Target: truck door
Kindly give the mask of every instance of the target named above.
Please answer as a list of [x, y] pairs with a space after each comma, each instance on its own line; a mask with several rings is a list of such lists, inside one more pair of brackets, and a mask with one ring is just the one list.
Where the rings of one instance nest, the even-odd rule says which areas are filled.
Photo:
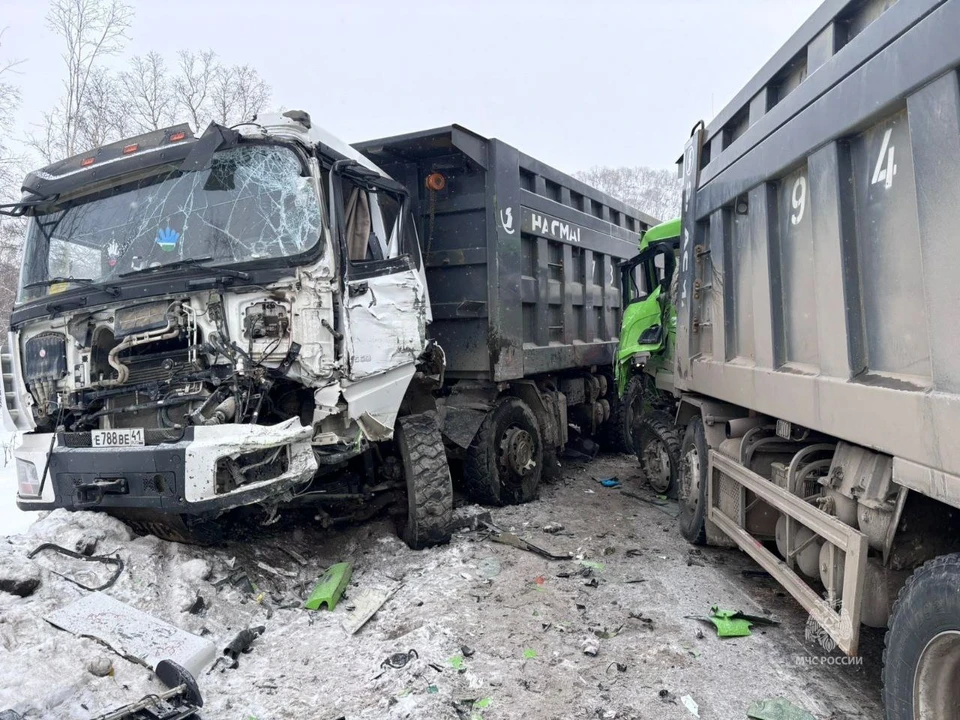
[[365, 169], [355, 172], [333, 172], [331, 180], [338, 209], [343, 294], [341, 312], [343, 334], [342, 357], [347, 380], [343, 394], [351, 406], [349, 414], [368, 430], [361, 416], [366, 412], [381, 424], [383, 434], [391, 431], [405, 390], [415, 371], [415, 364], [427, 345], [426, 326], [429, 321], [429, 301], [421, 270], [422, 263], [415, 227], [410, 216], [407, 197], [402, 187], [385, 178], [371, 176], [371, 172]]

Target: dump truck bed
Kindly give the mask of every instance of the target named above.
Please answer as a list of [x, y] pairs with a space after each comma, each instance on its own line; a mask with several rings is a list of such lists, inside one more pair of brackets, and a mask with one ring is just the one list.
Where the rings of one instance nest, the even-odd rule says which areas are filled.
[[683, 157], [684, 207], [676, 382], [679, 389], [714, 397], [894, 455], [894, 478], [901, 484], [960, 506], [960, 339], [954, 325], [960, 305], [960, 84], [960, 0], [919, 0], [850, 2], [828, 0], [702, 133], [694, 133]]
[[[421, 245], [424, 250], [433, 319], [430, 331], [446, 352], [448, 377], [504, 381], [577, 367], [610, 364], [617, 346], [621, 301], [617, 262], [636, 254], [640, 234], [658, 221], [498, 140], [484, 138], [457, 125], [360, 143], [354, 146], [408, 188], [416, 205]], [[443, 190], [429, 190], [425, 180], [434, 172], [443, 176]]]

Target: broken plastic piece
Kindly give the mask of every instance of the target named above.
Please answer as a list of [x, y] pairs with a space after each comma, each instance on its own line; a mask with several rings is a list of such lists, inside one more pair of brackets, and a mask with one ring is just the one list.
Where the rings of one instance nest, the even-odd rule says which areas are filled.
[[310, 596], [304, 604], [304, 609], [319, 610], [322, 605], [326, 604], [327, 609], [332, 611], [336, 606], [352, 576], [352, 564], [344, 562], [333, 565], [327, 569], [316, 585]]
[[354, 600], [355, 608], [351, 614], [341, 622], [341, 626], [347, 633], [351, 635], [357, 632], [383, 605], [397, 590], [387, 591], [376, 589], [364, 589]]
[[600, 479], [599, 481], [602, 486], [609, 488], [616, 488], [621, 486], [620, 481], [615, 476], [610, 478]]
[[237, 667], [240, 654], [251, 652], [253, 641], [265, 632], [265, 626], [258, 626], [253, 628], [247, 628], [241, 631], [223, 650], [223, 656], [227, 658], [229, 662], [228, 667], [233, 668]]
[[722, 610], [715, 604], [711, 609], [710, 617], [686, 616], [690, 618], [712, 623], [716, 628], [719, 637], [741, 637], [751, 635], [751, 626], [756, 624], [765, 625], [778, 625], [779, 621], [774, 619], [761, 616], [748, 615], [740, 611]]
[[815, 720], [815, 716], [807, 711], [795, 705], [783, 697], [756, 701], [748, 708], [747, 717], [756, 720]]
[[689, 695], [685, 695], [680, 698], [681, 702], [687, 709], [695, 718], [699, 718], [699, 707], [695, 700]]

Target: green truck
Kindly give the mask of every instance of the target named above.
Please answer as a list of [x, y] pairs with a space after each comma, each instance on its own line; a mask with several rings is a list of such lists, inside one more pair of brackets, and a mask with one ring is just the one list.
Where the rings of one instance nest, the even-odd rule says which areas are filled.
[[681, 218], [676, 218], [653, 227], [642, 235], [638, 254], [620, 265], [624, 307], [615, 368], [617, 387], [621, 401], [616, 410], [617, 444], [621, 450], [635, 453], [650, 484], [657, 493], [675, 494], [680, 437], [673, 423], [676, 407], [673, 391], [673, 364], [676, 330], [676, 309], [673, 301], [674, 283], [681, 229]]

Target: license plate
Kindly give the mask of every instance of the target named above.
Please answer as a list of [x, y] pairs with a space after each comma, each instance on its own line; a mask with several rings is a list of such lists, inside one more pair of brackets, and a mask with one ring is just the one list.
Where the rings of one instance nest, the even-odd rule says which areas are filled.
[[127, 428], [124, 429], [95, 430], [91, 431], [92, 443], [92, 447], [96, 448], [103, 447], [131, 447], [144, 445], [144, 432], [142, 428]]

